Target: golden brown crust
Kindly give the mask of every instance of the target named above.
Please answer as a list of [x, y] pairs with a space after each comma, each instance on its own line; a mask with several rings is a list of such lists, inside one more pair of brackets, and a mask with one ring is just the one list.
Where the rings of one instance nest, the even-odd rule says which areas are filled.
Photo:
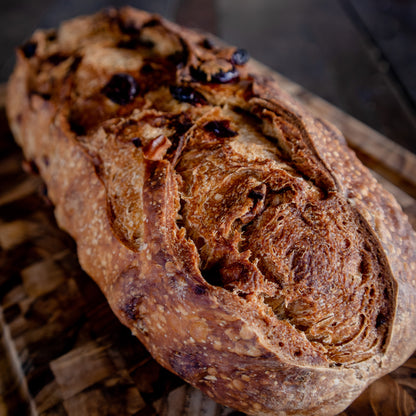
[[7, 106], [11, 127], [27, 158], [37, 164], [56, 208], [57, 221], [76, 239], [80, 263], [101, 287], [117, 317], [133, 331], [159, 362], [220, 402], [251, 414], [328, 415], [342, 411], [371, 381], [400, 365], [415, 350], [416, 236], [392, 196], [382, 189], [346, 146], [342, 136], [332, 126], [311, 116], [272, 82], [260, 75], [241, 49], [219, 47], [201, 35], [144, 12], [125, 7], [65, 22], [57, 32], [38, 31], [18, 52], [18, 62], [9, 84]]

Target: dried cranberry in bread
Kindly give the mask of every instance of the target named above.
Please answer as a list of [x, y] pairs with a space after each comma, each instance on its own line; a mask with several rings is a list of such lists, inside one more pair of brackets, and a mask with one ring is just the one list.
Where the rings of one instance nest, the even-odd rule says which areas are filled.
[[219, 402], [251, 414], [274, 415], [333, 415], [343, 410], [370, 382], [400, 365], [415, 350], [416, 260], [416, 237], [395, 199], [378, 184], [347, 147], [340, 133], [326, 122], [312, 117], [271, 80], [259, 75], [243, 49], [219, 47], [201, 35], [144, 12], [125, 8], [64, 22], [57, 32], [39, 31], [18, 52], [18, 63], [9, 83], [7, 108], [11, 127], [26, 156], [37, 165], [55, 205], [58, 223], [76, 239], [80, 263], [99, 285], [119, 319], [132, 330], [161, 364]]

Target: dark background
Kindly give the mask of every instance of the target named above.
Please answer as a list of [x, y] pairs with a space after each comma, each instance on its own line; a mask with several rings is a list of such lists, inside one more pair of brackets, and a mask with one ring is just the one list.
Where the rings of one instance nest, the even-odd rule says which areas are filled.
[[60, 21], [81, 14], [91, 13], [109, 5], [117, 7], [127, 4], [160, 14], [173, 21], [212, 32], [230, 43], [247, 49], [253, 57], [339, 107], [403, 146], [416, 153], [416, 0], [136, 0], [128, 2], [117, 0], [1, 0], [0, 13], [0, 51], [1, 57], [0, 82], [6, 82], [14, 63], [14, 47], [22, 43], [38, 27], [47, 28], [57, 26]]

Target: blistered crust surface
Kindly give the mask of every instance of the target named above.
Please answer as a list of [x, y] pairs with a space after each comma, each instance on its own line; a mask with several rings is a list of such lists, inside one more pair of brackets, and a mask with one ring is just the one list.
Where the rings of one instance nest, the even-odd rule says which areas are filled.
[[371, 380], [398, 366], [415, 348], [415, 236], [395, 200], [387, 194], [347, 148], [340, 134], [325, 122], [313, 118], [270, 80], [258, 74], [244, 50], [218, 46], [213, 40], [143, 12], [125, 8], [65, 22], [57, 31], [38, 31], [18, 52], [18, 64], [9, 86], [8, 109], [11, 126], [28, 159], [36, 163], [47, 184], [60, 225], [76, 239], [81, 265], [99, 284], [119, 318], [143, 341], [158, 361], [221, 402], [249, 413], [276, 414], [335, 414], [347, 406]]

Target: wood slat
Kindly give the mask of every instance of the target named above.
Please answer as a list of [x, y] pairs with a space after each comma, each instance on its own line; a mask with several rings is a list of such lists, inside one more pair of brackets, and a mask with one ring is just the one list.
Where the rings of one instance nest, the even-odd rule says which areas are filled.
[[415, 29], [416, 15], [416, 3], [411, 1], [403, 1], [385, 0], [376, 2], [371, 0], [342, 0], [345, 9], [357, 26], [359, 25], [379, 50], [379, 59], [383, 62], [391, 76], [401, 87], [403, 93], [411, 106], [416, 110], [416, 61], [414, 58], [416, 55], [416, 33]]

